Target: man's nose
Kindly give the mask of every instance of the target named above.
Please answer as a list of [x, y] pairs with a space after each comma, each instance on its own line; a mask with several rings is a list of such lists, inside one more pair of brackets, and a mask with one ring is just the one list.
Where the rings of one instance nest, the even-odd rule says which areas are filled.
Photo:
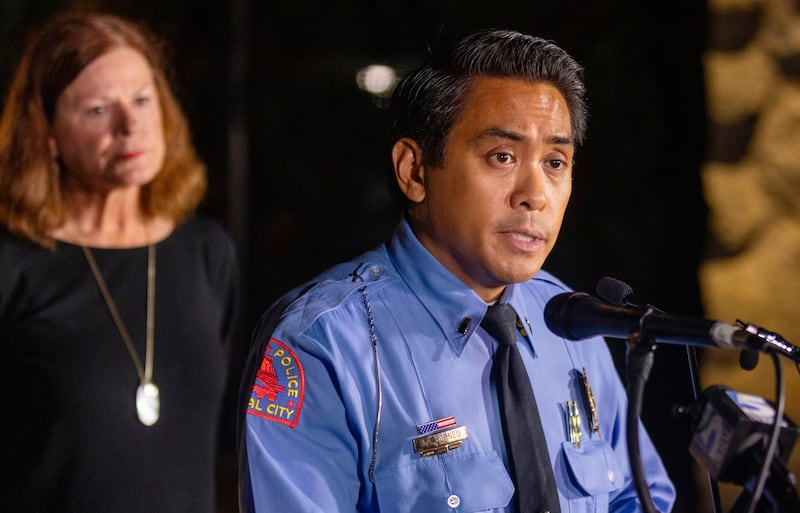
[[517, 175], [512, 196], [512, 204], [513, 208], [522, 207], [529, 210], [541, 210], [545, 205], [547, 200], [546, 193], [546, 180], [542, 162], [528, 162], [522, 164]]

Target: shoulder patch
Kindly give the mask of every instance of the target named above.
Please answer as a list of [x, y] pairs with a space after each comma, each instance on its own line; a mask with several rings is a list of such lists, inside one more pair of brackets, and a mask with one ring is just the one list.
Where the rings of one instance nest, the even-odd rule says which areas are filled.
[[304, 393], [304, 376], [302, 367], [294, 352], [283, 343], [275, 338], [271, 338], [267, 345], [253, 385], [248, 403], [247, 413], [286, 425], [292, 428], [296, 427], [299, 417], [302, 405]]

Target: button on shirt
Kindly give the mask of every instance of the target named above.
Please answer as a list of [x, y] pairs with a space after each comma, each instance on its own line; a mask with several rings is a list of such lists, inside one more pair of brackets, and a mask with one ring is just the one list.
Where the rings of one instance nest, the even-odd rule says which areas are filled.
[[[435, 259], [418, 241], [404, 219], [389, 243], [323, 273], [280, 312], [280, 321], [272, 333], [256, 330], [253, 343], [265, 348], [250, 365], [260, 365], [246, 414], [247, 497], [248, 511], [362, 512], [506, 512], [513, 505], [514, 488], [509, 476], [496, 395], [489, 378], [496, 343], [479, 325], [488, 305]], [[632, 481], [624, 435], [625, 393], [603, 338], [577, 342], [566, 341], [550, 333], [543, 322], [543, 310], [549, 298], [568, 289], [543, 270], [533, 280], [507, 287], [502, 300], [511, 304], [524, 323], [517, 339], [540, 409], [563, 512], [636, 511], [636, 494]], [[424, 457], [414, 451], [413, 440], [419, 436], [416, 426], [453, 416], [455, 425], [466, 427], [468, 438], [444, 454]], [[584, 427], [590, 424], [581, 397], [579, 370], [586, 368], [597, 404], [603, 437], [585, 432], [579, 449], [570, 440], [565, 404], [569, 400], [580, 401]], [[670, 510], [675, 492], [644, 428], [640, 429], [640, 448], [653, 502], [662, 513]]]

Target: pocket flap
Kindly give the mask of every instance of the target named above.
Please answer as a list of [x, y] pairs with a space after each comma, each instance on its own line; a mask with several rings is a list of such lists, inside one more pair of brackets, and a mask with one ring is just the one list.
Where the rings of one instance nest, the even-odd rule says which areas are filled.
[[514, 490], [513, 484], [503, 464], [496, 454], [458, 454], [457, 450], [445, 455], [421, 458], [413, 464], [397, 467], [377, 470], [375, 482], [381, 512], [402, 513], [421, 512], [451, 512], [456, 506], [459, 512], [469, 513], [505, 507], [512, 498]]
[[577, 448], [570, 442], [562, 442], [562, 450], [568, 471], [574, 483], [584, 493], [591, 496], [610, 493], [621, 488], [623, 484], [623, 475], [611, 446], [604, 440], [586, 440], [581, 442], [581, 447]]

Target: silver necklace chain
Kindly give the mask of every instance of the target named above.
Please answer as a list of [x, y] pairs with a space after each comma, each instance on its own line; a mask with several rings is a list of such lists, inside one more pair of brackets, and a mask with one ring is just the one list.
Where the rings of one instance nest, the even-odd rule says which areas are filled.
[[145, 363], [143, 367], [131, 337], [123, 322], [90, 249], [85, 246], [81, 246], [90, 268], [114, 322], [123, 340], [136, 369], [139, 380], [139, 384], [136, 390], [135, 401], [137, 417], [141, 423], [148, 427], [153, 425], [160, 419], [160, 392], [158, 388], [152, 381], [154, 353], [154, 320], [155, 298], [156, 256], [155, 245], [149, 244], [148, 249], [147, 284], [146, 329], [145, 339], [146, 343]]
[[155, 246], [151, 244], [148, 248], [147, 289], [146, 336], [146, 350], [144, 367], [130, 335], [118, 311], [104, 279], [90, 249], [85, 246], [81, 247], [113, 320], [121, 336], [137, 372], [141, 385], [152, 382], [154, 350], [154, 317], [156, 262]]

